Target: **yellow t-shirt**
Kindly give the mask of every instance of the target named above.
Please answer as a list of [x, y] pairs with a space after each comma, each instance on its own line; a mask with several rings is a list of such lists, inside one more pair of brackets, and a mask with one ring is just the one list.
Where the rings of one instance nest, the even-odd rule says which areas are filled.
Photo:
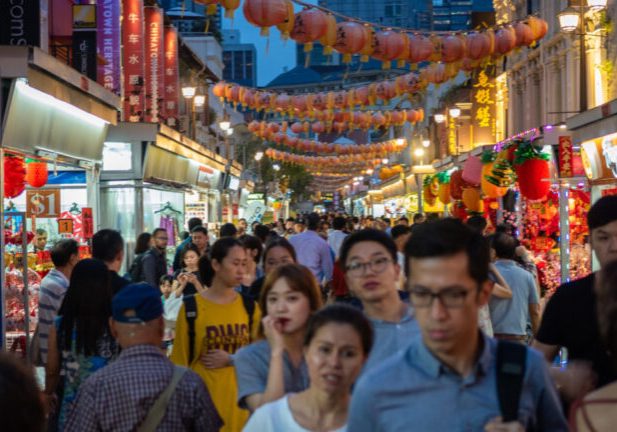
[[189, 354], [188, 343], [188, 327], [185, 315], [185, 307], [183, 303], [178, 316], [176, 327], [176, 335], [171, 356], [172, 363], [182, 366], [189, 367], [202, 377], [218, 412], [225, 424], [221, 431], [234, 432], [241, 431], [249, 416], [249, 412], [238, 407], [237, 402], [237, 389], [236, 376], [233, 366], [213, 369], [209, 369], [203, 366], [199, 359], [201, 354], [209, 350], [220, 349], [232, 354], [256, 338], [261, 317], [260, 307], [256, 304], [252, 324], [252, 335], [249, 336], [248, 315], [239, 294], [231, 304], [218, 304], [204, 298], [200, 295], [196, 295], [197, 315], [195, 322], [195, 337], [194, 358], [190, 366], [188, 359]]

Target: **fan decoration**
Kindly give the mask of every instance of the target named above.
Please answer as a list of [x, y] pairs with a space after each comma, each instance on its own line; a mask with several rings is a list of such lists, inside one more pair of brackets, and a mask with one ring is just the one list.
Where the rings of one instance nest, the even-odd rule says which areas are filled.
[[483, 153], [481, 157], [482, 166], [481, 177], [481, 182], [480, 184], [482, 192], [487, 198], [498, 198], [504, 196], [509, 187], [501, 187], [489, 181], [488, 179], [492, 174], [496, 163], [497, 153], [489, 150]]
[[449, 204], [451, 200], [450, 187], [450, 176], [447, 171], [436, 174], [439, 184], [438, 191], [438, 197], [441, 202], [445, 205]]
[[16, 156], [7, 154], [4, 158], [3, 168], [4, 170], [4, 196], [7, 198], [14, 198], [20, 195], [25, 189], [26, 183], [26, 166], [23, 158]]
[[26, 172], [25, 179], [30, 186], [35, 188], [39, 188], [43, 186], [47, 183], [48, 177], [47, 163], [46, 162], [33, 159], [27, 159]]
[[550, 167], [549, 165], [550, 155], [541, 152], [530, 140], [518, 142], [514, 163], [520, 191], [523, 197], [533, 201], [542, 199], [546, 197], [550, 190], [551, 185], [550, 178]]

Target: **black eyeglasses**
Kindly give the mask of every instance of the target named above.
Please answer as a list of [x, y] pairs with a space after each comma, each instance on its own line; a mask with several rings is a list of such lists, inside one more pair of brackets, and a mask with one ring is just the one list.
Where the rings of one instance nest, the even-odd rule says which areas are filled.
[[457, 308], [462, 307], [466, 298], [470, 291], [459, 289], [448, 289], [435, 293], [428, 290], [420, 289], [410, 289], [410, 300], [413, 306], [417, 308], [431, 307], [434, 299], [439, 299], [442, 305], [448, 308]]
[[354, 277], [358, 277], [363, 276], [366, 272], [368, 266], [373, 272], [378, 274], [384, 272], [388, 264], [392, 262], [391, 258], [384, 257], [380, 257], [372, 260], [368, 262], [353, 262], [349, 265], [346, 268], [348, 274]]

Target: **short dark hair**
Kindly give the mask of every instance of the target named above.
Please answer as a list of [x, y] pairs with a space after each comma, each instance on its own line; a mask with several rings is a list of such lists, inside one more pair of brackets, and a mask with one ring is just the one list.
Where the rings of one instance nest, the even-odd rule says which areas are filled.
[[263, 244], [260, 239], [255, 236], [249, 235], [242, 235], [239, 239], [246, 249], [253, 250], [257, 250], [257, 254], [254, 258], [255, 262], [259, 263], [261, 259], [261, 255], [263, 251]]
[[341, 247], [339, 256], [341, 265], [345, 268], [346, 262], [350, 251], [353, 246], [358, 243], [367, 241], [379, 243], [381, 245], [388, 251], [394, 262], [397, 262], [397, 248], [392, 238], [382, 231], [374, 229], [364, 229], [351, 234], [346, 237]]
[[[617, 352], [617, 290], [614, 289], [614, 283], [617, 279], [617, 261], [612, 261], [601, 269], [597, 276], [595, 281], [597, 293], [598, 322], [601, 336], [606, 347], [612, 353]], [[617, 367], [617, 358], [613, 362]]]
[[320, 215], [315, 212], [311, 213], [307, 216], [307, 228], [310, 230], [317, 230], [318, 227], [321, 220]]
[[161, 276], [159, 280], [159, 285], [161, 285], [165, 283], [166, 282], [173, 283], [174, 279], [174, 277], [166, 274], [166, 275]]
[[414, 232], [405, 246], [405, 265], [406, 275], [410, 275], [409, 262], [410, 258], [423, 259], [421, 258], [444, 257], [451, 256], [464, 251], [468, 258], [468, 268], [469, 274], [479, 285], [485, 282], [488, 278], [490, 256], [488, 244], [484, 237], [463, 224], [460, 220], [452, 218], [446, 218], [421, 224]]
[[206, 227], [200, 225], [195, 227], [191, 230], [191, 234], [199, 232], [202, 233], [207, 236], [208, 235], [208, 231]]
[[38, 235], [46, 235], [48, 234], [47, 231], [41, 228], [37, 228], [35, 232], [37, 236]]
[[201, 218], [195, 217], [193, 217], [189, 219], [187, 223], [189, 233], [190, 232], [192, 232], [193, 228], [197, 227], [198, 226], [202, 226], [203, 224], [203, 222]]
[[51, 259], [55, 267], [63, 267], [67, 265], [71, 257], [79, 253], [79, 245], [77, 241], [73, 239], [61, 239], [54, 244], [50, 251]]
[[333, 223], [332, 225], [334, 230], [341, 230], [345, 228], [347, 222], [345, 218], [340, 216], [338, 216], [333, 219]]
[[403, 221], [403, 220], [407, 222], [409, 222], [409, 220], [406, 216], [402, 216], [398, 218], [398, 221]]
[[588, 227], [590, 231], [610, 223], [617, 220], [617, 195], [609, 195], [601, 198], [591, 206], [587, 215], [587, 219]]
[[487, 224], [487, 221], [485, 217], [479, 215], [476, 215], [469, 217], [466, 222], [467, 225], [471, 228], [481, 233], [483, 233], [486, 228]]
[[368, 356], [373, 345], [374, 335], [371, 323], [367, 319], [362, 311], [354, 307], [343, 304], [332, 304], [316, 312], [310, 319], [304, 341], [304, 346], [309, 346], [311, 342], [319, 330], [326, 325], [332, 323], [350, 325], [358, 334], [361, 340], [364, 355]]
[[155, 228], [152, 233], [152, 237], [155, 237], [159, 232], [163, 232], [167, 233], [167, 230], [164, 228], [162, 228], [158, 227], [160, 228]]
[[182, 249], [181, 253], [180, 266], [184, 268], [184, 262], [185, 256], [187, 252], [191, 251], [197, 254], [198, 257], [202, 256], [198, 248], [194, 244], [190, 243], [189, 243]]
[[226, 223], [221, 226], [219, 231], [220, 237], [234, 237], [237, 235], [238, 231], [236, 227], [233, 223]]
[[254, 227], [253, 231], [255, 236], [263, 243], [265, 243], [267, 240], [270, 230], [267, 226], [262, 224], [258, 224], [258, 225]]
[[243, 244], [238, 240], [232, 237], [224, 237], [217, 240], [212, 247], [210, 254], [210, 259], [221, 263], [228, 254], [231, 249], [236, 246], [244, 249]]
[[289, 252], [292, 257], [294, 262], [297, 262], [297, 258], [295, 249], [287, 239], [279, 236], [280, 237], [275, 237], [270, 239], [266, 244], [263, 254], [264, 262], [267, 256], [271, 249], [275, 247], [281, 247], [285, 249]]
[[150, 242], [152, 238], [152, 234], [148, 232], [143, 232], [137, 237], [135, 245], [134, 252], [136, 255], [148, 251], [150, 248]]
[[119, 231], [108, 229], [103, 229], [95, 233], [92, 239], [92, 257], [107, 262], [112, 262], [121, 251], [122, 253], [124, 246], [124, 241]]
[[411, 229], [409, 226], [403, 225], [396, 225], [391, 228], [391, 235], [394, 240], [404, 235], [411, 233]]
[[425, 218], [424, 214], [422, 213], [415, 213], [413, 217], [413, 222], [415, 223], [419, 220]]
[[516, 255], [516, 248], [518, 244], [517, 240], [513, 237], [505, 233], [496, 233], [490, 237], [489, 241], [491, 246], [495, 251], [497, 258], [506, 259], [514, 259]]

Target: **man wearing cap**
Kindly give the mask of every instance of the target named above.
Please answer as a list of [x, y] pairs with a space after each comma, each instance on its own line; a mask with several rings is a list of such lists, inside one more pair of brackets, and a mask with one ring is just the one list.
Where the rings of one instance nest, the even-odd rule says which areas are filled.
[[[596, 296], [594, 289], [595, 272], [585, 277], [562, 285], [558, 288], [547, 304], [533, 347], [542, 352], [548, 362], [552, 362], [563, 346], [568, 351], [568, 366], [564, 371], [556, 368], [551, 369], [552, 374], [563, 400], [568, 403], [577, 399], [598, 386], [602, 386], [617, 379], [617, 375], [612, 368], [614, 361], [602, 344], [597, 321]], [[617, 196], [605, 196], [598, 200], [590, 209], [587, 216], [590, 243], [601, 268], [617, 259]]]
[[113, 298], [110, 325], [112, 333], [124, 350], [116, 361], [90, 376], [81, 386], [66, 426], [66, 431], [113, 430], [135, 430], [182, 431], [186, 430], [209, 431], [218, 431], [223, 423], [217, 412], [206, 388], [199, 376], [190, 370], [176, 367], [167, 359], [160, 348], [164, 331], [163, 310], [160, 293], [156, 288], [145, 283], [129, 284]]

